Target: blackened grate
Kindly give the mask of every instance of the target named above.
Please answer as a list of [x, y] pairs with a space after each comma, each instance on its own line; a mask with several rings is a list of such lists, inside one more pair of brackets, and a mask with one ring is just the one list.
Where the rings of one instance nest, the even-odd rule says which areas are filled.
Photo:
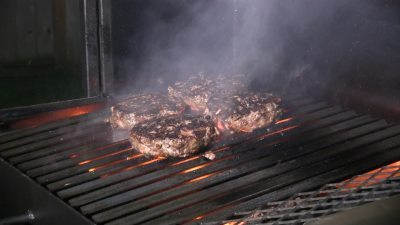
[[373, 118], [368, 115], [361, 115], [351, 110], [321, 101], [303, 97], [286, 98], [285, 106], [286, 112], [284, 118], [268, 129], [261, 129], [247, 135], [235, 136], [215, 143], [211, 148], [217, 159], [210, 161], [199, 155], [178, 159], [147, 158], [132, 149], [127, 140], [116, 141], [111, 139], [112, 134], [108, 124], [103, 122], [108, 113], [100, 112], [72, 118], [33, 128], [14, 131], [0, 135], [0, 156], [17, 169], [24, 173], [92, 221], [97, 224], [121, 225], [138, 224], [177, 224], [215, 221], [227, 218], [234, 212], [250, 210], [261, 206], [268, 202], [285, 199], [296, 193], [317, 188], [325, 184], [350, 177], [387, 164], [400, 159], [400, 125], [390, 124], [383, 120]]
[[262, 209], [250, 211], [239, 212], [234, 214], [235, 219], [228, 220], [221, 222], [211, 222], [206, 224], [211, 225], [215, 224], [236, 225], [254, 224], [277, 225], [301, 225], [307, 222], [313, 221], [319, 218], [350, 209], [364, 204], [388, 198], [393, 195], [400, 194], [400, 161], [364, 174], [352, 177], [352, 178], [339, 183], [328, 184], [315, 191], [299, 193], [284, 201], [278, 201], [267, 203]]

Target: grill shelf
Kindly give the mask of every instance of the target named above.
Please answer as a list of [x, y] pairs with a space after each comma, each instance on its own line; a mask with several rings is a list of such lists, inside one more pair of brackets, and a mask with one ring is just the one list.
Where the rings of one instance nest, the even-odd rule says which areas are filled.
[[178, 159], [147, 158], [132, 149], [127, 140], [115, 141], [111, 140], [112, 132], [108, 124], [103, 121], [108, 113], [102, 111], [72, 118], [36, 127], [0, 134], [0, 157], [4, 159], [94, 222], [100, 224], [172, 224], [209, 222], [227, 218], [235, 211], [248, 211], [262, 206], [269, 202], [285, 199], [296, 193], [317, 188], [325, 184], [348, 178], [374, 168], [389, 164], [400, 159], [400, 125], [392, 124], [336, 106], [302, 97], [292, 97], [285, 104], [286, 111], [284, 118], [275, 125], [267, 129], [261, 129], [246, 135], [237, 135], [216, 143], [210, 148], [216, 155], [216, 160], [210, 161], [199, 155]]

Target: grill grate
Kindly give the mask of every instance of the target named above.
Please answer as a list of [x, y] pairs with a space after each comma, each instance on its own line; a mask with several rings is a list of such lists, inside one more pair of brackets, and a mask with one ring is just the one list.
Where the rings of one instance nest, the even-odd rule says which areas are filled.
[[364, 115], [360, 115], [353, 111], [308, 98], [287, 98], [285, 118], [270, 128], [258, 130], [248, 135], [238, 135], [215, 143], [210, 149], [216, 154], [216, 160], [210, 161], [199, 155], [189, 157], [182, 159], [150, 159], [132, 150], [127, 140], [113, 141], [109, 125], [103, 122], [108, 113], [99, 112], [73, 118], [33, 128], [14, 131], [0, 135], [0, 156], [97, 224], [173, 224], [205, 222], [225, 218], [233, 211], [253, 209], [271, 201], [281, 200], [301, 191], [313, 189], [330, 182], [350, 177], [375, 167], [385, 165], [400, 157], [400, 126]]
[[300, 225], [337, 212], [344, 211], [371, 202], [384, 199], [400, 193], [400, 162], [394, 163], [361, 175], [355, 176], [350, 179], [337, 183], [328, 184], [315, 191], [299, 193], [284, 201], [279, 201], [267, 203], [263, 208], [259, 210], [240, 212], [234, 214], [235, 219], [228, 220], [221, 222], [211, 222], [206, 224], [210, 225], [214, 224], [237, 225], [254, 224], [277, 225]]

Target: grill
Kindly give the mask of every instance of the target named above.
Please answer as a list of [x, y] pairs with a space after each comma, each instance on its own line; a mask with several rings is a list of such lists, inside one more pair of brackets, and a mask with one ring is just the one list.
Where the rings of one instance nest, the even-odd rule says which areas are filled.
[[[396, 194], [400, 193], [400, 162], [391, 164], [364, 174], [355, 176], [349, 179], [339, 183], [333, 183], [325, 185], [321, 188], [315, 191], [305, 192], [294, 195], [287, 200], [267, 203], [268, 204], [259, 210], [234, 213], [235, 219], [228, 220], [222, 222], [224, 224], [236, 225], [253, 224], [270, 224], [279, 225], [283, 224], [294, 225], [304, 224], [340, 211], [345, 211], [364, 204], [388, 198]], [[221, 224], [220, 222], [210, 222], [206, 225]]]
[[217, 157], [211, 161], [199, 155], [181, 159], [147, 158], [133, 150], [127, 140], [115, 140], [109, 125], [103, 120], [109, 115], [106, 109], [41, 125], [31, 128], [21, 129], [0, 134], [0, 155], [4, 164], [10, 165], [44, 188], [54, 198], [62, 200], [64, 206], [72, 210], [74, 214], [82, 218], [81, 224], [175, 224], [206, 223], [230, 218], [233, 212], [246, 211], [261, 207], [266, 203], [285, 199], [297, 193], [315, 189], [325, 184], [342, 180], [367, 171], [400, 160], [400, 126], [366, 115], [361, 115], [351, 110], [303, 96], [293, 97], [288, 96], [284, 104], [285, 112], [284, 118], [268, 129], [261, 129], [246, 135], [237, 135], [218, 141], [211, 146], [211, 150]]

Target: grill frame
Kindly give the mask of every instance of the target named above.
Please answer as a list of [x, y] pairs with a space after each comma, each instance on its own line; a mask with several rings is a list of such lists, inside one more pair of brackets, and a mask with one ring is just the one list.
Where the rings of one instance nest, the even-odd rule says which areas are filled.
[[11, 178], [0, 184], [0, 189], [2, 201], [0, 202], [1, 212], [1, 218], [11, 217], [20, 214], [24, 214], [29, 209], [35, 215], [34, 224], [52, 225], [53, 224], [68, 225], [72, 224], [83, 225], [94, 225], [94, 223], [69, 206], [37, 183], [4, 160], [0, 157], [0, 168], [2, 180], [5, 177]]
[[[301, 96], [288, 98], [288, 108], [296, 109], [287, 115], [296, 118], [275, 126], [271, 129], [262, 129], [248, 135], [243, 135], [219, 142], [212, 147], [216, 151], [217, 159], [210, 162], [198, 156], [188, 158], [192, 160], [166, 160], [141, 166], [136, 166], [150, 161], [136, 154], [129, 160], [123, 160], [131, 155], [126, 140], [115, 143], [107, 138], [109, 130], [92, 134], [93, 130], [101, 131], [104, 118], [109, 114], [102, 111], [68, 119], [30, 129], [21, 130], [0, 135], [0, 143], [7, 139], [12, 142], [0, 144], [0, 156], [5, 157], [15, 167], [31, 177], [23, 176], [50, 191], [57, 201], [63, 199], [62, 203], [87, 221], [83, 214], [91, 218], [91, 223], [119, 224], [125, 221], [147, 224], [174, 224], [186, 221], [195, 223], [211, 221], [220, 218], [225, 218], [234, 211], [257, 207], [265, 202], [286, 198], [295, 193], [315, 188], [338, 179], [342, 179], [375, 167], [384, 165], [394, 158], [400, 158], [400, 150], [389, 151], [369, 164], [350, 163], [337, 157], [338, 152], [332, 146], [340, 147], [341, 155], [372, 143], [380, 143], [381, 139], [388, 140], [381, 147], [390, 149], [400, 147], [400, 126], [389, 124], [383, 120], [375, 119], [367, 115], [360, 115], [350, 110]], [[338, 163], [333, 159], [324, 159], [334, 165], [328, 170], [318, 163], [320, 151], [330, 154], [340, 161], [342, 166], [352, 165], [353, 170], [348, 171], [334, 166]], [[370, 161], [369, 156], [380, 153], [370, 147], [364, 156], [355, 157], [359, 162]], [[210, 208], [219, 210], [226, 209], [205, 217], [192, 217], [198, 213], [207, 213]], [[69, 146], [68, 140], [81, 135], [83, 142], [76, 143], [77, 147]], [[219, 173], [192, 183], [187, 182], [215, 172]], [[208, 165], [193, 171], [188, 171], [191, 167]], [[154, 206], [156, 201], [167, 201], [159, 206]], [[55, 131], [45, 131], [59, 126], [63, 127]], [[187, 197], [173, 198], [187, 192]], [[103, 180], [98, 178], [105, 175], [109, 177]], [[391, 142], [389, 137], [399, 136]], [[314, 171], [313, 175], [296, 176], [310, 173]], [[120, 171], [130, 167], [134, 168], [127, 171]], [[90, 172], [86, 172], [93, 168], [100, 168]], [[246, 186], [250, 180], [253, 186]], [[49, 160], [55, 160], [50, 164], [46, 165]], [[218, 165], [219, 161], [229, 162]], [[92, 135], [85, 136], [86, 131]], [[23, 141], [14, 140], [21, 137]], [[226, 146], [234, 146], [226, 150]], [[76, 132], [71, 136], [71, 130]], [[287, 178], [293, 178], [288, 183]], [[272, 176], [272, 181], [267, 180]], [[307, 158], [305, 154], [312, 156]]]

